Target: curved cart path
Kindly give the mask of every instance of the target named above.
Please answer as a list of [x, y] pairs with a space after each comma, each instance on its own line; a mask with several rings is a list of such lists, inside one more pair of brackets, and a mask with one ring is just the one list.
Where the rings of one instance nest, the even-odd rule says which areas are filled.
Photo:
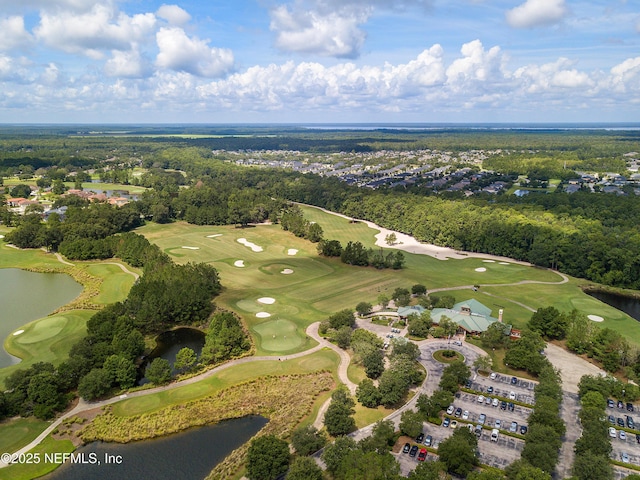
[[[320, 336], [318, 332], [319, 321], [307, 327], [306, 333], [319, 343], [318, 345], [308, 350], [294, 354], [282, 356], [261, 356], [245, 357], [233, 360], [190, 378], [171, 384], [125, 394], [96, 402], [88, 402], [81, 399], [75, 407], [58, 418], [53, 422], [35, 439], [27, 445], [13, 454], [18, 455], [28, 452], [41, 442], [64, 420], [85, 411], [103, 407], [126, 399], [139, 397], [169, 390], [192, 384], [216, 374], [223, 370], [242, 364], [261, 361], [291, 360], [312, 354], [325, 348], [329, 348], [337, 353], [341, 359], [338, 369], [338, 375], [341, 381], [348, 387], [353, 395], [357, 386], [349, 380], [347, 373], [350, 358], [347, 353]], [[0, 460], [0, 468], [7, 467], [6, 463]], [[323, 416], [328, 403], [320, 409]]]

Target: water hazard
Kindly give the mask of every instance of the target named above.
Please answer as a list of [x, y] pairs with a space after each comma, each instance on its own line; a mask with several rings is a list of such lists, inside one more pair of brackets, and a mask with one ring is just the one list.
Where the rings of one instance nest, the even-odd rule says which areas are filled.
[[[197, 479], [204, 479], [213, 468], [235, 449], [244, 444], [262, 428], [269, 420], [260, 416], [249, 416], [242, 418], [224, 421], [212, 426], [197, 427], [183, 432], [152, 440], [123, 444], [95, 442], [82, 447], [75, 452], [76, 458], [83, 459], [87, 462], [96, 461], [101, 463], [67, 463], [43, 479], [49, 480], [75, 480], [152, 479], [156, 480]], [[114, 463], [106, 463], [109, 459]]]

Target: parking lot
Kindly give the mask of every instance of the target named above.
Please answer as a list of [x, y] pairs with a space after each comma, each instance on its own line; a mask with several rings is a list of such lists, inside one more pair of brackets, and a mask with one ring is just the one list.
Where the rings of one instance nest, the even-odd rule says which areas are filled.
[[[617, 423], [621, 421], [627, 426], [627, 416], [630, 416], [635, 422], [640, 422], [640, 413], [635, 407], [633, 412], [627, 410], [626, 407], [608, 406], [605, 411], [606, 415], [614, 418], [615, 424], [609, 423], [610, 427], [615, 429], [616, 438], [610, 437], [612, 448], [611, 458], [618, 461], [623, 461], [623, 454], [628, 455], [628, 463], [638, 466], [640, 466], [640, 445], [635, 433], [625, 432], [625, 438], [620, 438], [621, 427]], [[640, 428], [640, 424], [636, 423], [634, 427], [636, 429]]]
[[496, 407], [486, 404], [486, 402], [478, 403], [478, 395], [462, 392], [459, 398], [455, 398], [453, 404], [455, 408], [461, 408], [463, 412], [468, 411], [469, 413], [467, 421], [473, 422], [474, 424], [478, 423], [481, 414], [487, 415], [484, 425], [494, 428], [496, 419], [501, 421], [501, 429], [507, 430], [512, 422], [517, 422], [519, 430], [520, 425], [527, 425], [527, 420], [532, 410], [528, 408], [517, 405], [513, 405], [513, 412], [508, 407], [502, 410], [501, 405]]
[[[491, 396], [500, 396], [508, 399], [511, 392], [515, 393], [517, 401], [533, 405], [535, 403], [534, 394], [535, 382], [518, 378], [499, 374], [495, 374], [495, 379], [478, 375], [473, 378], [470, 388], [484, 394], [493, 387], [493, 393], [490, 393]], [[516, 378], [515, 383], [513, 383], [513, 378]]]

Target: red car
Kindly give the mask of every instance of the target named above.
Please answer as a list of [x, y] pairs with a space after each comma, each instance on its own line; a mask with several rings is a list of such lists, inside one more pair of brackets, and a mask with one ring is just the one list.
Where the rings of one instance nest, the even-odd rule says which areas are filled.
[[418, 455], [418, 460], [421, 461], [425, 461], [426, 459], [427, 454], [427, 450], [423, 448], [424, 449], [420, 449], [420, 451]]

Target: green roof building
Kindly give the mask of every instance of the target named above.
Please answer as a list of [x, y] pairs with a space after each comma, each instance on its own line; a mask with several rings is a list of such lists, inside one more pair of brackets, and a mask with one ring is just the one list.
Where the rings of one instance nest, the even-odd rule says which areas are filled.
[[[492, 310], [475, 299], [470, 299], [456, 304], [451, 309], [439, 308], [434, 308], [431, 313], [431, 319], [433, 323], [439, 324], [441, 318], [445, 316], [456, 323], [469, 334], [479, 334], [487, 330], [492, 323], [502, 320], [491, 316]], [[502, 311], [499, 312], [501, 317]]]

